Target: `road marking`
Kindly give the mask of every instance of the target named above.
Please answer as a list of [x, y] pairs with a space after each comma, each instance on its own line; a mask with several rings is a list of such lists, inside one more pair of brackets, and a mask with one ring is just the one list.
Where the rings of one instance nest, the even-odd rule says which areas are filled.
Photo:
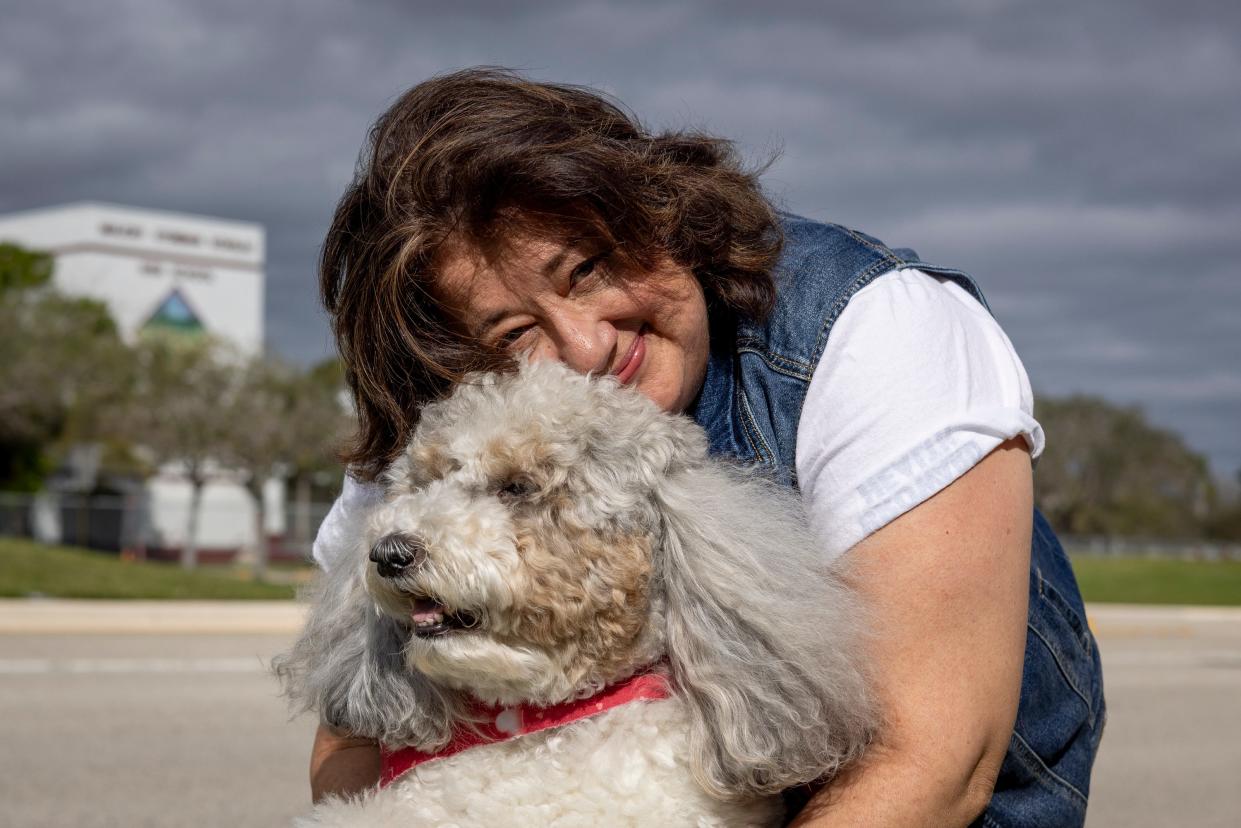
[[307, 606], [291, 601], [117, 601], [74, 599], [0, 599], [0, 635], [47, 634], [116, 634], [135, 635], [164, 634], [294, 634], [303, 627]]
[[25, 659], [0, 659], [0, 675], [93, 674], [153, 674], [216, 673], [255, 673], [266, 672], [269, 668], [263, 660], [257, 657], [244, 658], [201, 658], [187, 659], [165, 658], [127, 658], [105, 659], [90, 658], [56, 659], [35, 658]]
[[1232, 669], [1241, 669], [1241, 650], [1233, 648], [1200, 648], [1181, 650], [1157, 650], [1141, 652], [1135, 651], [1116, 652], [1103, 648], [1101, 652], [1105, 681], [1110, 668], [1131, 667], [1202, 667]]
[[1233, 625], [1241, 623], [1241, 607], [1161, 605], [1103, 604], [1091, 603], [1086, 606], [1088, 616], [1092, 622], [1105, 624], [1111, 622], [1130, 624], [1220, 623]]

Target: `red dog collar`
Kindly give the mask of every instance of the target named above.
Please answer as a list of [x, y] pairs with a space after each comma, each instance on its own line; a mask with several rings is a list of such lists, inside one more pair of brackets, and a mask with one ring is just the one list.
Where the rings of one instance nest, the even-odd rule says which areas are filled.
[[381, 745], [381, 775], [379, 786], [383, 788], [414, 767], [426, 762], [447, 757], [476, 746], [499, 742], [584, 719], [633, 701], [667, 699], [671, 695], [667, 677], [656, 673], [644, 673], [610, 686], [590, 698], [571, 701], [543, 708], [525, 705], [512, 707], [478, 706], [477, 711], [488, 718], [477, 724], [477, 731], [459, 727], [449, 745], [435, 753], [427, 753], [412, 747], [389, 749]]

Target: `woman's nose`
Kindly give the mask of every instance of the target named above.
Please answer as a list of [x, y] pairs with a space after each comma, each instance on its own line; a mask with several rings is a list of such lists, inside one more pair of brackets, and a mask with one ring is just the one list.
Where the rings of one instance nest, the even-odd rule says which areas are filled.
[[598, 374], [607, 373], [612, 363], [617, 341], [616, 328], [609, 322], [591, 313], [565, 312], [551, 317], [549, 331], [554, 357], [576, 371], [583, 373], [589, 372]]

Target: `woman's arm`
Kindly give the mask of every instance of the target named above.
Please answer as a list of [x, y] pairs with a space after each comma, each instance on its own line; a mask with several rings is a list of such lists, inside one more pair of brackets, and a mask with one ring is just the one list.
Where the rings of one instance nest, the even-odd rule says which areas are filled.
[[315, 735], [310, 764], [310, 776], [312, 799], [316, 803], [328, 795], [350, 797], [376, 785], [380, 775], [380, 756], [378, 746], [374, 741], [353, 737], [338, 732], [321, 723]]
[[849, 552], [857, 588], [870, 607], [876, 628], [871, 650], [876, 687], [887, 721], [876, 745], [860, 763], [815, 796], [793, 825], [802, 828], [834, 826], [966, 826], [986, 808], [1009, 743], [1019, 700], [1025, 646], [1032, 511], [1031, 461], [1023, 438], [1006, 441], [948, 487], [869, 536]]

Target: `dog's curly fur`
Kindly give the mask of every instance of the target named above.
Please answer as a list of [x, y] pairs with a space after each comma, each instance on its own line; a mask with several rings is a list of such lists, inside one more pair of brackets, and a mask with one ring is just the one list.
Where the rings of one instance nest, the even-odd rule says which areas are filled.
[[[708, 455], [704, 432], [689, 419], [663, 413], [642, 396], [609, 378], [586, 378], [556, 364], [538, 363], [509, 375], [475, 375], [448, 399], [427, 407], [412, 443], [386, 475], [388, 494], [352, 555], [322, 576], [305, 632], [275, 667], [296, 707], [317, 710], [324, 722], [361, 736], [435, 752], [471, 720], [471, 699], [502, 705], [522, 703], [544, 706], [589, 695], [665, 659], [675, 693], [669, 701], [634, 703], [596, 718], [621, 722], [643, 717], [674, 723], [678, 771], [707, 794], [689, 819], [741, 816], [746, 802], [771, 801], [780, 790], [830, 776], [861, 753], [876, 723], [861, 664], [862, 611], [837, 567], [825, 564], [807, 530], [798, 494]], [[487, 751], [535, 751], [502, 772], [528, 774], [530, 788], [551, 799], [534, 757], [552, 737], [534, 734], [420, 766], [407, 777], [463, 773]], [[396, 577], [379, 575], [368, 555], [374, 543], [394, 532], [418, 537], [426, 560]], [[414, 595], [431, 596], [448, 611], [472, 615], [477, 626], [433, 638], [412, 634]], [[383, 824], [379, 807], [365, 802], [337, 824]], [[584, 734], [609, 725], [590, 720], [561, 729]], [[552, 824], [545, 809], [531, 824]], [[654, 825], [649, 807], [640, 820]]]

